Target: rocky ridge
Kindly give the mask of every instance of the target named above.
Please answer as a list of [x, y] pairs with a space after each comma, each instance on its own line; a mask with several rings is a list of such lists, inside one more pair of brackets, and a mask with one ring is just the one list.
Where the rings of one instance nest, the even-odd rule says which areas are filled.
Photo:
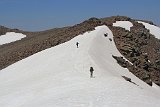
[[[153, 36], [155, 35], [150, 34], [148, 29], [145, 28], [145, 26], [130, 18], [121, 16], [116, 16], [118, 17], [112, 17], [104, 19], [101, 20], [105, 23], [107, 24], [112, 31], [114, 36], [114, 40], [118, 49], [121, 53], [123, 55], [130, 61], [134, 64], [132, 65], [121, 57], [119, 57], [113, 56], [122, 67], [124, 67], [128, 68], [130, 72], [131, 72], [139, 78], [145, 82], [150, 85], [152, 85], [152, 81], [153, 82], [160, 86], [160, 63], [159, 65], [160, 53], [159, 51], [160, 47], [160, 40], [159, 40]], [[113, 23], [117, 21], [128, 21], [132, 22], [133, 26], [132, 28], [131, 26], [131, 31], [128, 31], [123, 28], [119, 27], [113, 27], [112, 24]], [[149, 21], [145, 21], [143, 22], [147, 22]], [[149, 23], [153, 24], [152, 22]], [[109, 25], [108, 23], [109, 20]]]

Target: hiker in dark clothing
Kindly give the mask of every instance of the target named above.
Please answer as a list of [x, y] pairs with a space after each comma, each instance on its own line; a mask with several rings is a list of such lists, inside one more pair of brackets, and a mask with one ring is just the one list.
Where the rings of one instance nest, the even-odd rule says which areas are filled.
[[79, 45], [79, 44], [77, 41], [76, 43], [77, 49]]
[[93, 71], [94, 71], [93, 67], [90, 67], [90, 78], [94, 77], [93, 76]]

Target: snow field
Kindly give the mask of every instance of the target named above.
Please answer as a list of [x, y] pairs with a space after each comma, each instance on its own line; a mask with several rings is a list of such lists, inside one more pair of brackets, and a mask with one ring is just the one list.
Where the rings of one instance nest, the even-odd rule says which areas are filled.
[[[126, 69], [119, 66], [116, 61], [112, 57], [111, 55], [122, 56], [117, 49], [113, 40], [113, 35], [110, 29], [106, 26], [99, 26], [93, 31], [78, 36], [67, 42], [54, 47], [35, 54], [12, 65], [0, 71], [0, 106], [3, 107], [129, 107], [149, 107], [153, 106], [155, 107], [159, 107], [160, 103], [160, 90], [155, 84], [152, 88], [137, 78]], [[140, 86], [137, 86], [124, 80], [121, 76], [126, 76], [132, 79], [132, 81]], [[94, 69], [94, 78], [90, 78], [90, 74], [89, 69], [92, 66]], [[76, 47], [76, 42], [79, 42], [79, 48]], [[108, 37], [104, 37], [104, 33], [108, 33]], [[112, 40], [111, 42], [109, 39], [110, 37]]]

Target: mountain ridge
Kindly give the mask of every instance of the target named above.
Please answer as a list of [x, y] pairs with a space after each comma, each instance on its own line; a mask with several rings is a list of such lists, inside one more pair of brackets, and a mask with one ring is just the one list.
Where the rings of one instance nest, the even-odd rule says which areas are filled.
[[[142, 80], [150, 85], [152, 85], [152, 81], [153, 82], [160, 86], [160, 69], [159, 65], [156, 65], [157, 58], [158, 59], [160, 59], [160, 54], [156, 52], [153, 51], [155, 50], [149, 51], [151, 49], [155, 49], [160, 48], [160, 43], [158, 39], [157, 39], [152, 35], [148, 31], [143, 24], [138, 23], [137, 20], [135, 20], [125, 16], [111, 16], [113, 17], [103, 18], [99, 19], [94, 17], [79, 24], [70, 27], [58, 28], [53, 29], [45, 31], [37, 32], [28, 32], [17, 30], [16, 31], [27, 35], [27, 37], [19, 41], [18, 41], [0, 46], [0, 69], [2, 69], [14, 63], [27, 57], [43, 50], [60, 44], [70, 40], [74, 37], [80, 34], [82, 34], [86, 32], [91, 31], [97, 26], [103, 25], [107, 25], [111, 30], [112, 31], [114, 36], [114, 40], [119, 51], [136, 66], [133, 66], [129, 64], [125, 61], [121, 61], [120, 65], [122, 65], [127, 64], [125, 66], [135, 75]], [[120, 27], [115, 27], [111, 25], [117, 21], [128, 21], [132, 22], [133, 26], [130, 32]], [[148, 68], [144, 70], [144, 64], [145, 64], [147, 63]], [[150, 64], [146, 61], [148, 58], [151, 62]], [[145, 56], [142, 54], [147, 53], [150, 55]], [[144, 22], [148, 22], [153, 25], [153, 22], [147, 21]], [[135, 36], [138, 35], [140, 36]], [[155, 43], [154, 45], [152, 44]]]
[[[79, 35], [70, 40], [66, 42], [51, 48], [42, 51], [15, 63], [8, 67], [4, 69], [0, 72], [0, 105], [4, 107], [9, 107], [7, 106], [16, 107], [53, 107], [94, 107], [119, 106], [128, 107], [128, 106], [135, 107], [151, 107], [149, 106], [159, 107], [160, 89], [157, 85], [153, 84], [153, 86], [151, 87], [139, 79], [125, 68], [119, 66], [113, 56], [123, 56], [118, 50], [113, 39], [113, 34], [111, 30], [105, 25], [101, 26], [95, 27], [95, 30]], [[93, 69], [93, 77], [90, 77], [90, 73], [89, 69], [92, 65]], [[78, 49], [75, 43], [78, 41], [79, 42]], [[106, 34], [107, 36], [103, 35]]]

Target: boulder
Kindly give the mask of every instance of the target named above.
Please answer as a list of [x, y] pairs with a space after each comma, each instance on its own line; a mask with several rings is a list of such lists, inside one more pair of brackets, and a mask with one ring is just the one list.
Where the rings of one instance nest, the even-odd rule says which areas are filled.
[[127, 76], [122, 76], [125, 80], [131, 82], [131, 78], [125, 77]]
[[118, 64], [125, 68], [127, 68], [128, 64], [127, 60], [126, 62], [125, 59], [122, 58], [124, 57], [119, 57], [112, 55], [113, 58], [116, 59]]

